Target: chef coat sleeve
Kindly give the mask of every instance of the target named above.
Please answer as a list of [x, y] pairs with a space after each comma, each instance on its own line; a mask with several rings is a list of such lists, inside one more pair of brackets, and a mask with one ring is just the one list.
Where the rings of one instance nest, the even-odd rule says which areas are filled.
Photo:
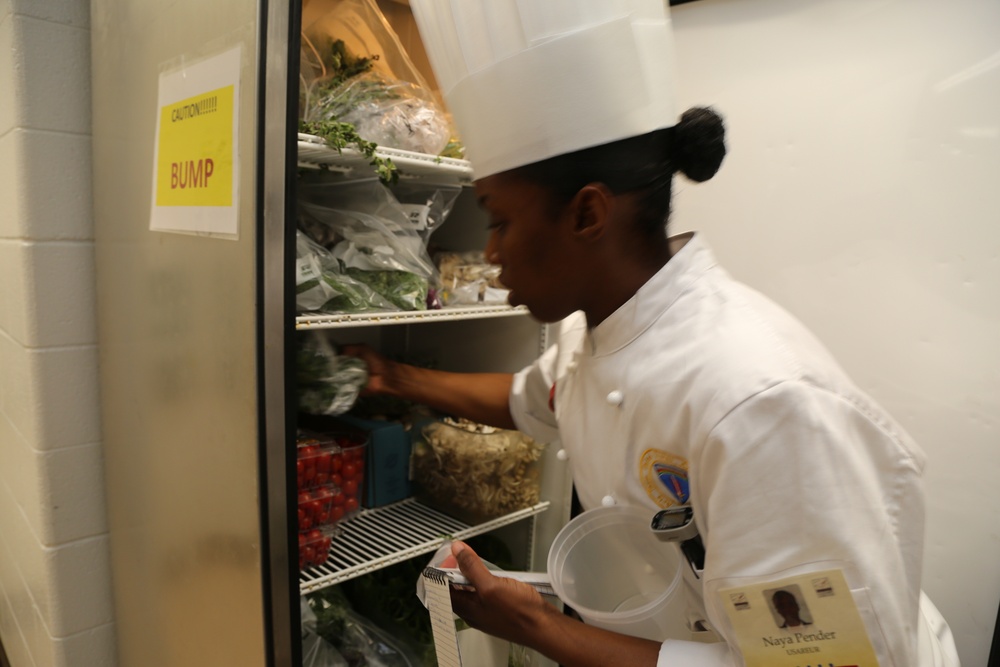
[[656, 667], [735, 667], [736, 663], [732, 654], [727, 645], [723, 643], [702, 643], [690, 641], [667, 640], [661, 647]]
[[551, 406], [550, 396], [554, 386], [559, 350], [559, 345], [553, 345], [532, 364], [514, 375], [509, 400], [510, 412], [517, 428], [537, 441], [543, 443], [554, 442], [559, 436], [555, 415]]
[[[730, 630], [717, 592], [740, 581], [780, 579], [784, 572], [818, 563], [844, 563], [856, 574], [852, 588], [870, 608], [860, 609], [880, 664], [915, 665], [923, 527], [921, 475], [924, 455], [880, 412], [861, 396], [843, 396], [799, 380], [782, 382], [759, 392], [727, 413], [692, 452], [692, 502], [707, 551], [702, 579], [709, 621], [734, 652], [738, 644]], [[701, 659], [688, 658], [689, 642], [667, 642], [662, 645], [658, 667], [673, 665], [708, 667], [740, 664], [735, 654], [725, 658], [721, 645]]]

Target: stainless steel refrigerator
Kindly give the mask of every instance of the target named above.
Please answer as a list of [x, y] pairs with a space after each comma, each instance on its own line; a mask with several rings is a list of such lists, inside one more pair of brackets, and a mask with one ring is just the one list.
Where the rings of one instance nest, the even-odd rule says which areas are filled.
[[[542, 568], [549, 541], [568, 518], [570, 484], [553, 445], [546, 450], [541, 503], [484, 525], [440, 523], [412, 501], [364, 512], [353, 520], [354, 540], [324, 566], [299, 573], [295, 518], [295, 395], [292, 372], [296, 331], [326, 327], [343, 340], [358, 338], [389, 349], [430, 353], [455, 370], [515, 371], [546, 346], [549, 332], [521, 311], [504, 307], [378, 317], [296, 317], [293, 273], [297, 170], [338, 159], [327, 150], [303, 143], [297, 133], [298, 72], [302, 7], [298, 0], [178, 0], [167, 3], [138, 0], [92, 0], [93, 142], [102, 415], [119, 654], [122, 667], [293, 666], [301, 664], [299, 601], [302, 594], [430, 553], [447, 533], [459, 537], [499, 530], [525, 567]], [[463, 194], [441, 232], [461, 247], [476, 248], [484, 232], [470, 197]], [[467, 164], [395, 156], [404, 173], [466, 185], [472, 173]], [[203, 120], [209, 130], [190, 129]]]

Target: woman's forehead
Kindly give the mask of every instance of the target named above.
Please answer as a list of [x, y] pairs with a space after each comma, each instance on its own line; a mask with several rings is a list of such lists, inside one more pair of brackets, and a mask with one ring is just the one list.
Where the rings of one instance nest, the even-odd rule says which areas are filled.
[[541, 186], [509, 173], [500, 173], [476, 180], [473, 184], [477, 200], [482, 207], [501, 208], [512, 203], [523, 203], [526, 198], [542, 198], [545, 191]]

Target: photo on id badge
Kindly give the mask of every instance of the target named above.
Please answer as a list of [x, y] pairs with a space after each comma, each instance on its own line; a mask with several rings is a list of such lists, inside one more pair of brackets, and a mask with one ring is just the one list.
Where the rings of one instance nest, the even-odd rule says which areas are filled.
[[764, 597], [768, 602], [768, 606], [774, 618], [776, 626], [781, 629], [791, 629], [812, 626], [812, 617], [797, 584], [791, 584], [777, 588], [763, 591]]

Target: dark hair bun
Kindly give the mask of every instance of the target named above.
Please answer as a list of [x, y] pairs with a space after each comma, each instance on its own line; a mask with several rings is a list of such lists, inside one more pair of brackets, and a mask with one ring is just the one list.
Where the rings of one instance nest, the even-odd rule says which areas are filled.
[[713, 177], [721, 165], [726, 153], [724, 124], [722, 118], [712, 108], [692, 108], [683, 113], [680, 121], [673, 129], [673, 157], [676, 169], [694, 182], [703, 182]]

